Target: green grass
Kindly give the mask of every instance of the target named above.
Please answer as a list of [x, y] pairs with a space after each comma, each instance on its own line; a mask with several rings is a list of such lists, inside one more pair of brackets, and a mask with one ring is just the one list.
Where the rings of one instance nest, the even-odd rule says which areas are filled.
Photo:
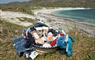
[[14, 5], [4, 5], [0, 6], [0, 10], [1, 9], [4, 11], [10, 11], [21, 12], [31, 14], [33, 14], [31, 10], [30, 6], [26, 5], [18, 5], [20, 4], [16, 5], [12, 4]]
[[14, 37], [15, 36], [19, 36], [21, 34], [21, 30], [25, 27], [23, 27], [13, 24], [3, 21], [0, 20], [0, 29], [1, 27], [0, 32], [0, 60], [18, 60], [22, 59], [20, 58], [16, 55], [15, 50], [12, 45], [12, 41]]
[[[72, 52], [74, 52], [72, 57], [67, 57], [66, 54], [60, 54], [58, 50], [48, 53], [43, 54], [38, 56], [36, 59], [37, 60], [95, 60], [95, 37], [89, 37], [80, 33], [80, 32], [75, 36], [75, 29], [73, 32], [71, 31], [73, 33], [68, 33], [71, 34], [73, 37], [76, 37], [76, 39], [74, 43], [73, 42], [73, 47], [74, 51]], [[23, 29], [27, 27], [22, 27], [17, 25], [6, 22], [0, 20], [0, 60], [25, 60], [25, 58], [23, 57], [18, 57], [16, 54], [15, 48], [12, 46], [12, 41], [15, 36], [17, 36], [21, 35]]]

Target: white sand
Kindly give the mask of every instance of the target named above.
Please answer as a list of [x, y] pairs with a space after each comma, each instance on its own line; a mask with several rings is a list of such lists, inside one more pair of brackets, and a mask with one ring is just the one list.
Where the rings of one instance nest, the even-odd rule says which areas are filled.
[[67, 8], [62, 8], [58, 7], [60, 8], [47, 8], [49, 9], [45, 8], [39, 9], [38, 10], [34, 10], [34, 14], [37, 15], [39, 13], [46, 13], [51, 14], [51, 12], [53, 12], [61, 10], [76, 10], [87, 9], [91, 9], [89, 8], [84, 8], [80, 7], [72, 8], [71, 7]]

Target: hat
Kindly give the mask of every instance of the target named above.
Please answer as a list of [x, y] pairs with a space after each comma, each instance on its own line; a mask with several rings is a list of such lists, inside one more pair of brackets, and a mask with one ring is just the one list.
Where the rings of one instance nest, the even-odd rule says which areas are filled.
[[41, 27], [37, 27], [34, 29], [39, 30], [47, 30], [49, 28], [47, 27], [43, 27], [45, 26]]

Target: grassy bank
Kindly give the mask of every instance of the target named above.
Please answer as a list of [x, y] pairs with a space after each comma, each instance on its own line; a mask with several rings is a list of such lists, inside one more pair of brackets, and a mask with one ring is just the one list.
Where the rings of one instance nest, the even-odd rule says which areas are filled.
[[22, 59], [20, 58], [16, 55], [15, 50], [12, 45], [12, 41], [14, 36], [19, 36], [21, 34], [21, 30], [25, 27], [23, 27], [13, 24], [3, 21], [0, 20], [0, 60], [18, 60]]
[[19, 12], [31, 14], [33, 15], [32, 9], [33, 10], [42, 8], [39, 6], [38, 7], [34, 6], [28, 5], [24, 3], [22, 4], [10, 4], [6, 5], [8, 4], [4, 5], [0, 5], [0, 9], [3, 11], [10, 11]]
[[[57, 50], [53, 52], [44, 54], [38, 56], [36, 60], [95, 60], [95, 38], [86, 36], [87, 35], [84, 35], [79, 32], [78, 32], [76, 36], [75, 35], [75, 31], [72, 31], [68, 33], [70, 34], [76, 39], [73, 45], [74, 52], [73, 50], [74, 53], [72, 57], [67, 57], [64, 53], [63, 55], [58, 52], [60, 51]], [[12, 45], [12, 41], [14, 37], [15, 36], [19, 36], [22, 32], [22, 30], [26, 27], [23, 27], [13, 24], [6, 22], [0, 20], [0, 60], [25, 60], [24, 56], [23, 58], [22, 56], [21, 58], [17, 56], [15, 50]]]

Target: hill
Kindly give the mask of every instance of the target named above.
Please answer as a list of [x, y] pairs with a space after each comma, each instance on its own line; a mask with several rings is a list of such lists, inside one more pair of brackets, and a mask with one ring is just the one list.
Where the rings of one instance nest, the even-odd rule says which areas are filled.
[[32, 3], [35, 5], [48, 6], [61, 7], [94, 7], [95, 5], [95, 0], [32, 0]]
[[33, 14], [31, 10], [32, 9], [33, 10], [34, 9], [38, 9], [42, 7], [83, 7], [87, 8], [85, 7], [91, 8], [95, 8], [95, 0], [31, 0], [27, 2], [14, 2], [6, 4], [0, 4], [0, 10], [1, 8], [4, 12], [4, 10], [12, 11], [16, 11], [19, 12], [17, 11], [22, 12], [30, 14]]
[[42, 7], [83, 7], [87, 8], [85, 7], [90, 8], [95, 8], [95, 0], [31, 0], [28, 2], [16, 2], [5, 4], [0, 4], [0, 10], [1, 8], [4, 12], [4, 10], [13, 11], [18, 11], [30, 14], [34, 14], [31, 12], [31, 8], [33, 10], [34, 9], [38, 9]]

